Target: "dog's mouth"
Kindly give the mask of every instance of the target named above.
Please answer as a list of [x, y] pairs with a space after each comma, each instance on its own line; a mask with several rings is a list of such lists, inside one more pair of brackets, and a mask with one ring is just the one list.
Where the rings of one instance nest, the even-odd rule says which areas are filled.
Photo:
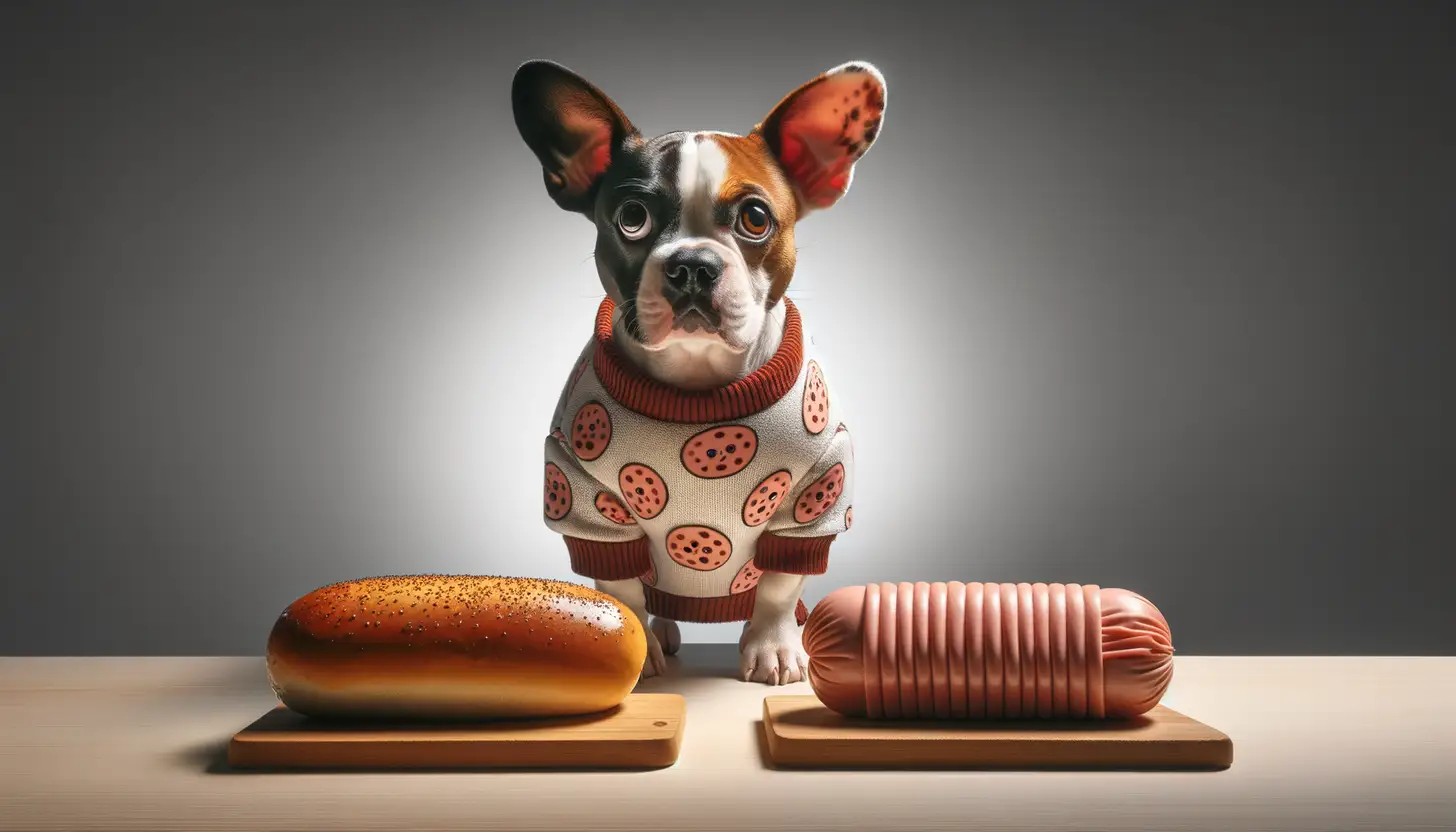
[[673, 305], [674, 316], [671, 331], [702, 336], [717, 335], [722, 325], [722, 314], [712, 307], [711, 301], [692, 298], [687, 298]]
[[740, 353], [749, 347], [742, 334], [744, 320], [731, 309], [726, 312], [717, 308], [710, 297], [697, 294], [670, 299], [662, 298], [643, 299], [633, 306], [630, 330], [635, 340], [650, 352], [673, 347], [696, 348], [720, 347]]
[[673, 330], [689, 334], [697, 334], [710, 335], [717, 334], [721, 320], [715, 316], [711, 318], [697, 308], [693, 308], [675, 315], [673, 326]]

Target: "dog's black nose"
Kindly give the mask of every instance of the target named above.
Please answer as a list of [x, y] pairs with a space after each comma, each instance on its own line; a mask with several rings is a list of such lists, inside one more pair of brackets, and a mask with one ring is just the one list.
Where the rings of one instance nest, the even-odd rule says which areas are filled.
[[668, 286], [685, 296], [700, 295], [708, 295], [722, 272], [724, 264], [722, 259], [714, 250], [704, 247], [680, 248], [669, 256], [664, 264], [664, 272]]

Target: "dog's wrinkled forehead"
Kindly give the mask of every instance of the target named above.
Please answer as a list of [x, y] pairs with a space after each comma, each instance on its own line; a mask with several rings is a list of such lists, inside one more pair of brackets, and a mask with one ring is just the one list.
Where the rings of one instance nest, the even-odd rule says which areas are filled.
[[[746, 277], [767, 282], [766, 299], [772, 302], [782, 296], [792, 278], [795, 260], [793, 229], [800, 212], [792, 184], [761, 136], [702, 131], [670, 133], [652, 138], [628, 137], [603, 177], [592, 214], [598, 227], [597, 265], [611, 292], [614, 286], [623, 298], [634, 296], [650, 254], [681, 244], [699, 244], [708, 239], [735, 252], [733, 257], [747, 272]], [[768, 207], [773, 231], [764, 239], [750, 243], [739, 241], [733, 229], [740, 207], [751, 198]], [[651, 215], [650, 230], [641, 240], [628, 240], [618, 233], [617, 212], [628, 202], [641, 202]]]
[[628, 196], [650, 196], [656, 200], [656, 208], [663, 213], [661, 232], [684, 236], [709, 236], [731, 224], [734, 206], [751, 195], [767, 201], [777, 221], [790, 226], [795, 220], [796, 207], [791, 185], [761, 139], [711, 131], [693, 132], [683, 131], [629, 142], [605, 177], [597, 209], [608, 212]]

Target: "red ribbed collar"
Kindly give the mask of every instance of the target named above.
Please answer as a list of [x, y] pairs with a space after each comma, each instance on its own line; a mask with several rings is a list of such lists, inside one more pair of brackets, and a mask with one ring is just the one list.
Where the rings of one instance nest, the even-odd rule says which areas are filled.
[[743, 378], [723, 387], [700, 391], [685, 391], [662, 383], [643, 374], [621, 355], [613, 339], [613, 300], [607, 296], [599, 307], [596, 324], [596, 340], [593, 361], [594, 370], [610, 396], [623, 406], [637, 413], [662, 421], [697, 424], [735, 419], [764, 410], [787, 394], [797, 380], [803, 361], [802, 329], [798, 312], [789, 298], [782, 298], [786, 313], [782, 341], [774, 355], [762, 366]]

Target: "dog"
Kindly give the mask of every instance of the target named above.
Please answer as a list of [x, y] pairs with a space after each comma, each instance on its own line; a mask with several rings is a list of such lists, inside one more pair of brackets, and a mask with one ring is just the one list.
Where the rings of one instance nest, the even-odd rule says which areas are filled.
[[856, 166], [881, 133], [886, 103], [885, 79], [872, 64], [858, 60], [832, 68], [789, 92], [746, 134], [690, 130], [644, 137], [612, 99], [582, 76], [555, 62], [534, 59], [519, 66], [512, 83], [512, 110], [519, 133], [541, 166], [545, 190], [561, 209], [587, 217], [596, 228], [595, 263], [605, 293], [591, 336], [569, 373], [545, 440], [544, 522], [566, 542], [572, 570], [632, 610], [643, 623], [649, 645], [641, 676], [659, 675], [681, 643], [678, 622], [745, 622], [739, 641], [741, 678], [777, 686], [807, 679], [808, 662], [799, 631], [807, 614], [801, 597], [806, 577], [826, 572], [830, 543], [853, 523], [853, 447], [838, 400], [787, 291], [796, 268], [795, 223], [838, 202], [850, 188]]

